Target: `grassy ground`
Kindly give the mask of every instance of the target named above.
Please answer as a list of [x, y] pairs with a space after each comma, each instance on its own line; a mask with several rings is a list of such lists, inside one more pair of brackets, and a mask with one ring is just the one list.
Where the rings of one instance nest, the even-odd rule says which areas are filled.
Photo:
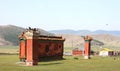
[[[19, 46], [0, 46], [0, 53], [18, 53], [19, 49]], [[64, 52], [72, 52], [73, 49], [78, 47], [64, 47]], [[111, 47], [107, 46], [104, 48], [110, 48], [111, 50], [120, 51], [120, 47]], [[100, 47], [91, 47], [91, 50], [96, 51], [100, 51], [101, 50]]]
[[[18, 66], [20, 65], [16, 63], [19, 61], [18, 56], [19, 55], [0, 55], [0, 71], [119, 71], [120, 69], [120, 59], [119, 59], [120, 57], [92, 57], [92, 59], [88, 60], [84, 60], [83, 57], [76, 57], [68, 56], [64, 56], [64, 60], [49, 61], [45, 62], [39, 62], [38, 66], [29, 67], [25, 66]], [[114, 59], [115, 58], [117, 59]]]
[[[93, 59], [88, 60], [84, 60], [83, 57], [76, 57], [68, 56], [64, 56], [64, 60], [49, 61], [45, 62], [38, 62], [40, 63], [36, 66], [31, 67], [23, 66], [19, 65], [18, 62], [19, 64], [19, 59], [18, 55], [5, 55], [1, 54], [0, 57], [0, 71], [119, 71], [120, 69], [120, 56], [118, 57], [101, 57], [95, 56], [91, 58]], [[18, 46], [12, 47], [14, 46], [3, 46], [5, 47], [0, 47], [0, 53], [17, 53], [18, 49], [19, 50]], [[65, 48], [66, 53], [67, 52], [70, 52], [72, 48]]]
[[19, 49], [19, 47], [17, 46], [0, 46], [0, 53], [18, 53]]

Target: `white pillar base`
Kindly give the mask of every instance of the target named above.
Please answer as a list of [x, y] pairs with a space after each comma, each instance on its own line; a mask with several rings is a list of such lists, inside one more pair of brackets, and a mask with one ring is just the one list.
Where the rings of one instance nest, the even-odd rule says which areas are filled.
[[90, 59], [90, 56], [84, 56], [84, 59]]
[[26, 66], [33, 66], [33, 62], [31, 61], [26, 61]]

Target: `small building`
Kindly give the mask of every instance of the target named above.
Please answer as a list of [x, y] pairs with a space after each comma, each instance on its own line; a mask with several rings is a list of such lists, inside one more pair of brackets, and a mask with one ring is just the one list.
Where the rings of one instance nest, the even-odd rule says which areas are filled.
[[76, 48], [72, 50], [72, 55], [75, 56], [80, 56], [84, 55], [84, 50]]
[[30, 29], [26, 29], [20, 36], [19, 34], [20, 48], [20, 52], [19, 56], [20, 60], [26, 62], [27, 67], [28, 66], [37, 65], [39, 60], [43, 58], [52, 58], [61, 59], [63, 58], [63, 54], [64, 44], [65, 39], [60, 36], [49, 36], [41, 35], [39, 31], [35, 28], [31, 29], [33, 28], [28, 28]]
[[103, 48], [99, 53], [99, 56], [113, 56], [114, 55], [114, 51], [107, 48]]

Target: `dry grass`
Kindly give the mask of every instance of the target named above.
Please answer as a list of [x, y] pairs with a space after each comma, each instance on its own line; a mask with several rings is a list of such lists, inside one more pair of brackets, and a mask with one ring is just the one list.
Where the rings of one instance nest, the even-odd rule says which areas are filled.
[[0, 53], [18, 53], [19, 51], [19, 47], [17, 46], [0, 46]]

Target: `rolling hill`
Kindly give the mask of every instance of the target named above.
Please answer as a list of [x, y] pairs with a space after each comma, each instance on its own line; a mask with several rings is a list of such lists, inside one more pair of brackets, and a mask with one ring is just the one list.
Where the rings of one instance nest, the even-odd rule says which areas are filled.
[[[22, 33], [25, 29], [25, 28], [20, 27], [12, 25], [6, 25], [4, 26], [0, 26], [0, 45], [19, 45], [18, 39], [18, 35]], [[54, 35], [50, 33], [41, 29], [37, 29], [40, 30], [41, 34], [44, 35]]]
[[[10, 45], [18, 45], [18, 36], [24, 29], [23, 28], [11, 25], [7, 25], [5, 26], [0, 26], [0, 33], [1, 39], [5, 40], [3, 41], [5, 42], [0, 45], [7, 45], [5, 44]], [[1, 43], [1, 42], [0, 41], [0, 43]]]
[[[92, 38], [93, 37], [94, 40], [92, 42], [92, 46], [102, 46], [100, 45], [104, 46], [117, 47], [119, 47], [120, 45], [120, 40], [119, 31], [117, 32], [112, 31], [112, 33], [109, 32], [109, 34], [104, 32], [103, 30], [102, 32], [100, 31], [91, 32], [88, 30], [82, 30], [78, 32], [77, 30], [76, 32], [71, 30], [67, 30], [62, 32], [55, 30], [57, 31], [51, 32], [53, 31], [49, 32], [51, 31], [48, 32], [42, 29], [39, 29], [42, 35], [50, 35], [48, 36], [53, 35], [55, 35], [64, 36], [62, 37], [66, 39], [64, 44], [66, 48], [67, 47], [83, 47], [84, 45], [84, 41], [82, 37], [81, 36], [89, 34]], [[19, 45], [18, 39], [18, 35], [22, 33], [25, 29], [25, 28], [20, 27], [12, 25], [7, 25], [5, 26], [0, 26], [0, 45]], [[58, 33], [56, 34], [50, 34], [52, 33]], [[113, 34], [114, 32], [114, 36]], [[117, 37], [116, 35], [117, 33]], [[71, 31], [73, 32], [70, 32]]]
[[80, 30], [76, 31], [72, 30], [51, 30], [53, 31], [49, 31], [49, 32], [61, 35], [62, 35], [65, 39], [66, 37], [65, 46], [72, 47], [82, 47], [84, 42], [83, 38], [80, 36], [88, 35], [92, 36], [94, 40], [92, 41], [92, 45], [97, 46], [104, 45], [104, 47], [120, 47], [120, 31], [112, 31], [98, 30], [94, 31], [84, 30]]
[[[97, 47], [103, 46], [106, 47], [120, 47], [120, 36], [116, 36], [108, 34], [101, 34], [97, 35], [99, 34], [96, 34], [92, 35], [88, 35], [91, 36], [93, 38], [92, 42], [92, 46]], [[80, 35], [76, 35], [72, 34], [74, 35], [70, 34], [59, 34], [59, 35], [64, 37], [66, 39], [65, 44], [66, 47], [83, 47], [84, 45], [84, 40]], [[58, 34], [57, 33], [57, 35], [58, 35]]]
[[84, 30], [77, 30], [79, 31], [71, 30], [52, 30], [48, 32], [59, 34], [73, 34], [80, 35], [84, 35], [97, 34], [108, 34], [118, 36], [120, 36], [120, 31], [113, 31], [99, 30], [94, 31]]

